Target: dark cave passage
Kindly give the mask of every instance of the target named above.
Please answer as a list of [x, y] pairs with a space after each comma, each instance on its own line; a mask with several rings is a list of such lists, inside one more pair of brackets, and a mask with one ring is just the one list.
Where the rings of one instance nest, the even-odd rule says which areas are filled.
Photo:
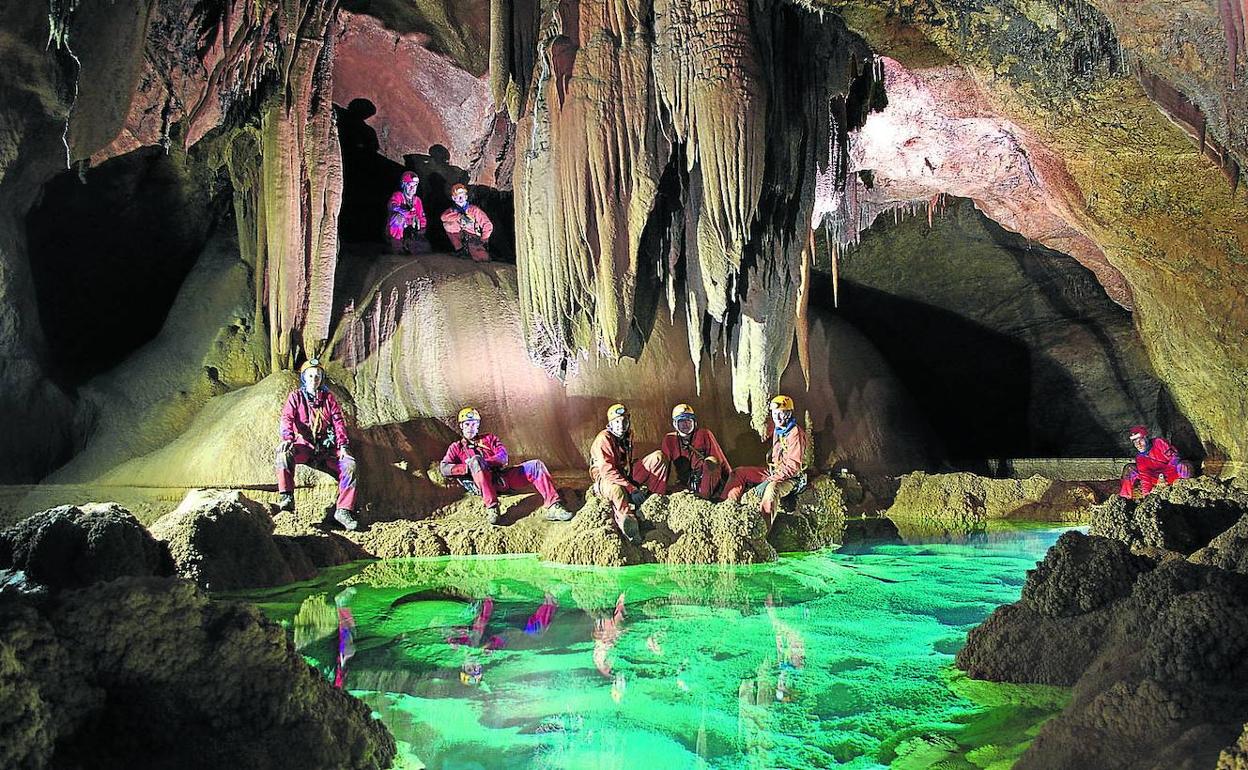
[[[1168, 393], [1151, 367], [1129, 313], [1111, 302], [1090, 272], [1069, 257], [1035, 245], [995, 224], [966, 200], [955, 200], [929, 227], [925, 218], [882, 218], [865, 234], [861, 245], [842, 257], [839, 315], [859, 329], [878, 348], [917, 403], [954, 466], [981, 469], [977, 462], [994, 458], [1041, 457], [1112, 457], [1129, 453], [1126, 428], [1141, 421], [1173, 439], [1189, 457], [1198, 457], [1201, 449], [1189, 424], [1174, 408]], [[824, 253], [813, 299], [830, 308], [832, 292]]]
[[45, 186], [41, 199], [26, 216], [27, 240], [41, 323], [47, 340], [49, 373], [65, 387], [74, 388], [115, 365], [159, 333], [182, 282], [196, 261], [215, 222], [228, 205], [229, 195], [219, 190], [215, 180], [198, 179], [188, 170], [186, 158], [166, 154], [160, 147], [145, 148], [108, 161], [80, 177], [77, 169], [62, 172]]

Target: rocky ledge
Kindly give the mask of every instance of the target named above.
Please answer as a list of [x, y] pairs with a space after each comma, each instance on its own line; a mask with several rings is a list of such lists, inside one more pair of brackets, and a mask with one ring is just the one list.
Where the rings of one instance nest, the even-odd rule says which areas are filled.
[[[1111, 500], [1094, 510], [1092, 532], [1112, 532], [1115, 537], [1066, 532], [1027, 578], [1020, 602], [1000, 608], [971, 634], [956, 663], [973, 677], [998, 681], [1074, 686], [1073, 699], [1065, 711], [1045, 725], [1017, 768], [1243, 768], [1244, 738], [1248, 713], [1248, 573], [1244, 547], [1248, 539], [1248, 507], [1241, 489], [1213, 479], [1192, 479], [1155, 492], [1143, 501]], [[1227, 521], [1224, 533], [1212, 532]]]
[[98, 505], [47, 510], [0, 534], [0, 735], [0, 768], [178, 768], [217, 767], [386, 768], [396, 752], [394, 739], [363, 702], [336, 688], [305, 663], [280, 628], [249, 605], [212, 600], [194, 583], [165, 575], [187, 568], [128, 513], [116, 506]]

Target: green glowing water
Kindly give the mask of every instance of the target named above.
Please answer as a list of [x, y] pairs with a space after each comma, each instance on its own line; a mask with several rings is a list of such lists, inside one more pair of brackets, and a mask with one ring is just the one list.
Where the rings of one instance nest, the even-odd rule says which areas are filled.
[[345, 686], [373, 706], [401, 743], [400, 767], [461, 768], [922, 768], [1006, 768], [1012, 764], [1043, 721], [1065, 705], [1065, 690], [970, 682], [951, 665], [967, 631], [999, 605], [1017, 600], [1025, 575], [1061, 531], [1027, 530], [993, 534], [965, 544], [886, 545], [787, 557], [774, 564], [743, 567], [642, 566], [615, 570], [550, 566], [527, 557], [391, 561], [330, 571], [318, 582], [248, 596], [289, 628], [308, 660], [334, 679], [338, 648], [336, 598], [354, 617], [353, 656], [346, 661]]

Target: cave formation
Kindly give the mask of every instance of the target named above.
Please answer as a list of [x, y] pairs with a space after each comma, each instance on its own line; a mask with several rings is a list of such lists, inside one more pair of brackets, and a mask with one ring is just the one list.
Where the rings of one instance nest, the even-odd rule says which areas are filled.
[[[888, 494], [905, 471], [965, 471], [1009, 477], [1013, 461], [1085, 460], [1102, 470], [1130, 453], [1127, 426], [1150, 424], [1209, 476], [1242, 477], [1248, 442], [1248, 189], [1241, 170], [1248, 161], [1248, 2], [859, 0], [467, 0], [458, 4], [368, 0], [52, 0], [46, 5], [0, 0], [0, 301], [0, 404], [8, 418], [0, 470], [6, 522], [105, 487], [153, 519], [167, 498], [200, 486], [270, 490], [275, 409], [304, 360], [323, 360], [347, 411], [377, 521], [426, 516], [450, 499], [432, 473], [463, 403], [478, 405], [517, 456], [538, 457], [582, 486], [589, 445], [608, 403], [629, 402], [639, 446], [658, 443], [674, 402], [696, 402], [735, 463], [756, 462], [772, 395], [789, 392], [814, 440], [814, 468], [861, 475], [871, 494]], [[384, 205], [404, 168], [419, 173], [434, 253], [413, 258], [386, 253]], [[488, 266], [454, 259], [438, 217], [460, 182], [497, 225]]]

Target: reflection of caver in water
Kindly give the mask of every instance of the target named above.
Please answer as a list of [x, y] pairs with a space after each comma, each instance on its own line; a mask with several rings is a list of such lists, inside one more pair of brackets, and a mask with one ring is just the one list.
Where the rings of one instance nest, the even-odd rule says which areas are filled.
[[404, 251], [410, 254], [427, 253], [430, 249], [426, 236], [426, 217], [421, 199], [416, 194], [420, 179], [414, 172], [407, 171], [401, 176], [400, 189], [391, 195], [388, 205], [387, 235], [393, 252]]
[[348, 604], [357, 591], [354, 587], [348, 587], [334, 598], [338, 616], [338, 651], [335, 670], [335, 688], [342, 689], [345, 685], [347, 661], [356, 653], [353, 641], [355, 627], [355, 620]]
[[714, 435], [710, 430], [699, 426], [693, 408], [687, 404], [678, 404], [672, 411], [672, 424], [676, 431], [667, 433], [658, 450], [662, 464], [653, 463], [659, 483], [651, 488], [657, 494], [665, 494], [682, 489], [688, 489], [704, 499], [713, 499], [730, 474], [732, 469]]
[[1120, 496], [1128, 499], [1132, 499], [1135, 481], [1139, 482], [1142, 494], [1147, 495], [1161, 479], [1171, 485], [1181, 478], [1190, 478], [1191, 468], [1171, 445], [1159, 436], [1150, 438], [1146, 426], [1138, 425], [1131, 428], [1129, 437], [1138, 453], [1133, 464], [1128, 465], [1124, 468], [1120, 490]]
[[327, 473], [338, 481], [339, 491], [332, 520], [347, 530], [354, 530], [359, 526], [352, 513], [355, 505], [356, 485], [356, 463], [349, 451], [349, 442], [342, 410], [335, 397], [324, 383], [324, 372], [317, 359], [309, 359], [300, 369], [301, 386], [289, 395], [282, 410], [280, 421], [280, 442], [276, 451], [275, 463], [278, 485], [280, 510], [294, 512], [294, 473], [297, 465], [302, 464]]
[[440, 218], [454, 250], [461, 252], [466, 250], [473, 261], [482, 262], [489, 261], [489, 255], [486, 247], [493, 231], [493, 224], [484, 211], [479, 207], [468, 202], [468, 188], [462, 184], [456, 184], [452, 189], [452, 207], [443, 212]]
[[[801, 492], [807, 483], [805, 454], [808, 446], [808, 438], [804, 429], [798, 425], [794, 416], [794, 405], [792, 399], [778, 394], [770, 403], [772, 431], [772, 444], [767, 467], [740, 467], [733, 471], [724, 492], [726, 500], [740, 500], [744, 493], [761, 498], [762, 511], [769, 530], [774, 522], [781, 500], [789, 495]], [[745, 492], [747, 485], [755, 485], [749, 492]]]
[[635, 545], [641, 542], [638, 520], [632, 511], [633, 506], [640, 507], [650, 493], [648, 487], [663, 484], [656, 472], [663, 461], [659, 452], [652, 453], [644, 461], [633, 462], [631, 423], [627, 408], [622, 404], [613, 404], [607, 411], [607, 427], [595, 437], [590, 449], [592, 488], [597, 495], [610, 503], [615, 524], [621, 534]]
[[449, 446], [440, 465], [442, 476], [456, 480], [471, 493], [481, 495], [488, 523], [496, 524], [501, 508], [498, 496], [501, 492], [514, 492], [535, 487], [542, 496], [547, 512], [545, 518], [552, 521], [568, 521], [574, 516], [562, 506], [552, 477], [541, 460], [531, 460], [514, 467], [508, 467], [509, 460], [506, 448], [495, 434], [479, 434], [480, 414], [474, 407], [465, 407], [458, 413], [458, 423], [462, 438]]

